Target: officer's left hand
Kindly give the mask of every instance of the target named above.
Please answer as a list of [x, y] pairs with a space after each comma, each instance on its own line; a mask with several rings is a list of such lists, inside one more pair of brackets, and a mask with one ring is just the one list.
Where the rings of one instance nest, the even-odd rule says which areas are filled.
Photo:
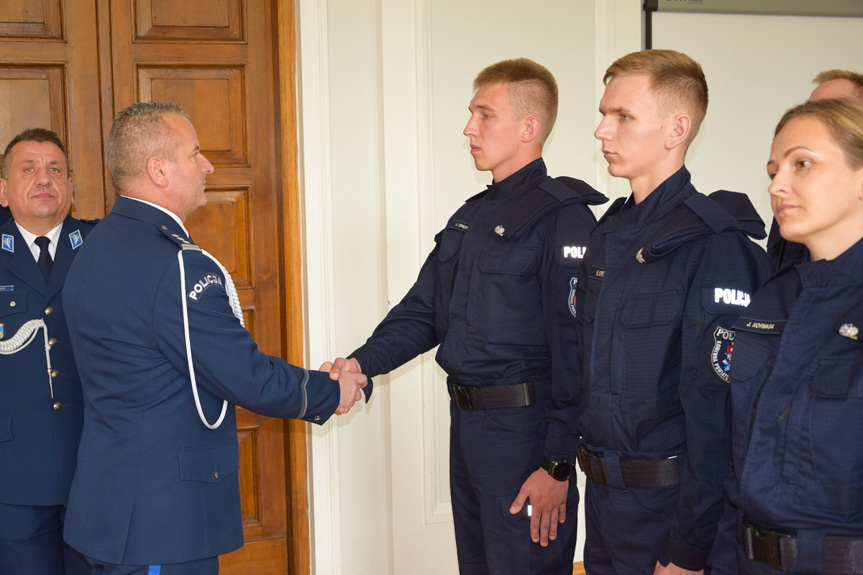
[[682, 568], [670, 562], [666, 567], [657, 561], [654, 573], [654, 575], [703, 575], [704, 570], [696, 571], [690, 571]]
[[533, 511], [530, 520], [530, 529], [532, 541], [546, 547], [550, 540], [555, 540], [557, 536], [557, 527], [559, 523], [564, 523], [566, 519], [566, 502], [568, 491], [569, 481], [558, 481], [551, 477], [546, 470], [540, 468], [529, 476], [522, 486], [510, 509], [511, 515], [520, 512], [529, 497]]

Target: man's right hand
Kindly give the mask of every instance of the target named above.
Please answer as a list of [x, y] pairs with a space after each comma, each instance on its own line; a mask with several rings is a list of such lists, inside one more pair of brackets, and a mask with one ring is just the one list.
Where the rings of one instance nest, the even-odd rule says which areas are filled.
[[339, 383], [341, 393], [339, 405], [335, 412], [336, 415], [342, 415], [348, 412], [356, 401], [362, 400], [362, 389], [366, 387], [368, 383], [367, 378], [362, 372], [359, 363], [354, 359], [337, 358], [334, 362], [326, 362], [321, 366], [320, 370], [329, 372], [330, 378]]

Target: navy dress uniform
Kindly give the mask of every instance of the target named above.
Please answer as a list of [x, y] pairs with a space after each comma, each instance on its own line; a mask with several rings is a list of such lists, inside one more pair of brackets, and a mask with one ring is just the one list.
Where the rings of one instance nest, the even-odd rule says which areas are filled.
[[764, 238], [764, 225], [744, 195], [723, 191], [704, 197], [691, 185], [689, 173], [684, 166], [638, 204], [622, 198], [610, 207], [591, 235], [578, 288], [579, 337], [583, 392], [578, 428], [583, 436], [578, 459], [588, 478], [585, 500], [587, 530], [584, 557], [587, 571], [598, 574], [652, 573], [657, 560], [694, 571], [704, 569], [724, 506], [723, 483], [730, 475], [730, 437], [728, 403], [728, 358], [733, 341], [732, 324], [749, 303], [752, 292], [765, 281], [769, 268], [765, 252], [748, 237]]
[[352, 354], [369, 377], [388, 372], [439, 344], [436, 359], [447, 374], [451, 399], [450, 482], [459, 566], [462, 575], [485, 574], [571, 573], [574, 551], [578, 496], [575, 480], [569, 482], [566, 522], [558, 527], [558, 537], [545, 548], [531, 542], [526, 508], [516, 517], [508, 512], [523, 482], [547, 460], [575, 462], [575, 415], [579, 394], [574, 318], [574, 286], [586, 239], [596, 221], [588, 206], [607, 199], [580, 180], [548, 177], [541, 158], [468, 200], [448, 221], [409, 292], [376, 328], [368, 342]]
[[[64, 539], [93, 563], [113, 565], [169, 565], [202, 561], [210, 565], [217, 556], [239, 548], [243, 543], [238, 476], [238, 447], [234, 404], [271, 417], [295, 418], [322, 424], [334, 413], [340, 400], [339, 384], [323, 372], [308, 371], [261, 352], [233, 312], [226, 288], [228, 278], [219, 265], [194, 246], [177, 218], [151, 204], [119, 196], [111, 212], [90, 235], [86, 246], [69, 272], [64, 295], [75, 352], [79, 362], [85, 404], [84, 423], [77, 469], [70, 494]], [[196, 386], [193, 392], [185, 332], [187, 327]], [[181, 294], [180, 251], [186, 288]], [[188, 325], [184, 326], [183, 307], [187, 309]], [[222, 425], [214, 424], [223, 412]]]
[[863, 334], [863, 285], [859, 271], [863, 268], [863, 240], [833, 260], [821, 260], [785, 268], [759, 290], [734, 327], [736, 335], [732, 364], [733, 462], [739, 488], [731, 495], [741, 510], [740, 571], [747, 574], [806, 573], [863, 573]]
[[[0, 349], [0, 437], [0, 573], [29, 573], [37, 565], [43, 566], [37, 575], [63, 573], [62, 518], [74, 472], [83, 419], [81, 387], [61, 297], [66, 274], [93, 224], [67, 217], [62, 224], [49, 278], [47, 282], [13, 219], [0, 226]], [[20, 329], [33, 320], [43, 320], [45, 328], [37, 327], [31, 342], [25, 347], [15, 339], [25, 335]], [[47, 531], [37, 541], [21, 542], [20, 530], [35, 523]], [[75, 556], [66, 558], [66, 573], [74, 573]], [[16, 561], [22, 561], [29, 567], [24, 571]], [[46, 358], [46, 340], [50, 349]], [[49, 359], [52, 373], [48, 374]]]

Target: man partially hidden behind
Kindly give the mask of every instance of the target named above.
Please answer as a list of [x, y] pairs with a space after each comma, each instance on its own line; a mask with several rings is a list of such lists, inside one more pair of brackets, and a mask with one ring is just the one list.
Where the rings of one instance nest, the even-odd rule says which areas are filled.
[[76, 474], [72, 484], [64, 536], [67, 542], [86, 557], [96, 575], [211, 575], [219, 572], [218, 556], [244, 545], [238, 477], [239, 463], [235, 405], [272, 417], [295, 418], [322, 424], [334, 413], [345, 413], [361, 395], [366, 378], [345, 372], [337, 383], [327, 373], [304, 370], [260, 351], [242, 323], [242, 312], [231, 278], [224, 268], [193, 242], [183, 223], [188, 215], [206, 203], [205, 179], [215, 169], [201, 152], [195, 129], [182, 109], [172, 103], [147, 102], [130, 105], [115, 118], [108, 141], [108, 166], [119, 195], [109, 215], [98, 224], [68, 275], [64, 296], [85, 399], [84, 425]]
[[[723, 191], [707, 197], [695, 191], [684, 163], [686, 152], [706, 115], [707, 84], [700, 66], [688, 56], [669, 50], [649, 50], [626, 55], [610, 65], [604, 77], [606, 88], [600, 103], [601, 121], [596, 130], [611, 175], [629, 180], [632, 195], [615, 201], [591, 233], [578, 286], [577, 304], [583, 393], [578, 425], [584, 442], [579, 449], [580, 464], [587, 475], [585, 569], [593, 575], [633, 575], [700, 572], [705, 568], [725, 507], [723, 484], [730, 475], [730, 429], [728, 425], [729, 362], [734, 334], [730, 328], [768, 272], [766, 253], [748, 237], [764, 238], [764, 226], [747, 197]], [[728, 565], [735, 562], [733, 544], [728, 546], [722, 558]]]
[[0, 205], [8, 208], [13, 218], [0, 226], [0, 415], [0, 574], [77, 575], [90, 572], [82, 558], [64, 545], [62, 535], [67, 499], [75, 465], [83, 419], [81, 388], [61, 298], [66, 273], [94, 224], [69, 217], [74, 190], [64, 145], [54, 131], [36, 128], [23, 131], [8, 143], [0, 170]]

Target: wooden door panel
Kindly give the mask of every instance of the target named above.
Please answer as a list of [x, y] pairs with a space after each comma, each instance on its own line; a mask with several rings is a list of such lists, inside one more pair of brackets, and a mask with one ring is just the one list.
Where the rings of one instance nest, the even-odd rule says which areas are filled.
[[61, 9], [59, 0], [5, 0], [0, 6], [0, 36], [5, 37], [37, 38], [44, 39], [62, 39], [61, 26]]
[[241, 0], [204, 1], [200, 0], [179, 3], [174, 0], [141, 0], [135, 2], [136, 24], [137, 39], [164, 39], [210, 41], [244, 41], [246, 37], [245, 15], [245, 2]]
[[53, 129], [65, 143], [66, 139], [66, 127], [67, 123], [64, 66], [36, 66], [0, 65], [0, 115], [3, 119], [0, 123], [0, 138], [3, 142], [0, 146], [0, 160], [6, 144], [14, 136], [24, 130], [35, 126]]

